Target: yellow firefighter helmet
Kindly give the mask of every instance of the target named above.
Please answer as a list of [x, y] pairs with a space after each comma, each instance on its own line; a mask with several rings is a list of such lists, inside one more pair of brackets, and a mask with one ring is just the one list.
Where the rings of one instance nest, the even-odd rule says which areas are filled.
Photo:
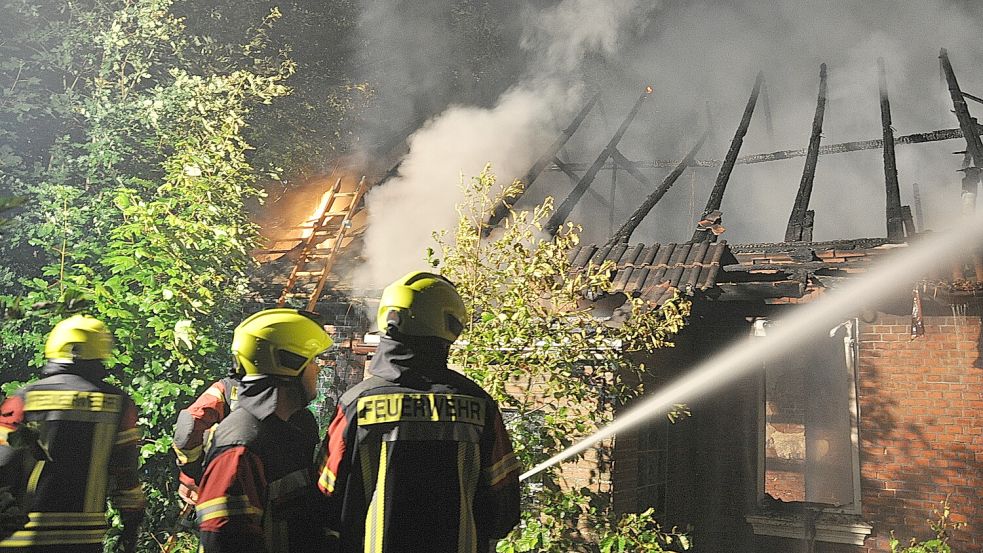
[[463, 330], [466, 317], [466, 309], [462, 300], [454, 285], [446, 277], [428, 272], [416, 271], [401, 277], [385, 288], [380, 301], [377, 318], [378, 329], [385, 333], [392, 327], [399, 333], [411, 336], [428, 336], [441, 338], [449, 342], [454, 342]]
[[74, 315], [57, 323], [47, 338], [45, 349], [45, 358], [52, 360], [105, 360], [110, 356], [113, 344], [112, 336], [105, 324], [99, 320], [87, 315]]
[[300, 375], [306, 365], [333, 345], [333, 341], [322, 326], [315, 320], [316, 314], [291, 309], [279, 308], [261, 311], [247, 318], [235, 329], [231, 348], [234, 358], [243, 372], [248, 376], [267, 375], [293, 377]]

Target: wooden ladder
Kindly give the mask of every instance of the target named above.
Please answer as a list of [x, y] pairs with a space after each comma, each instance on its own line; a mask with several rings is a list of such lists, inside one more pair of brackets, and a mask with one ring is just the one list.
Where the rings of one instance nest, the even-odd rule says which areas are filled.
[[[352, 219], [359, 210], [359, 205], [366, 188], [365, 183], [366, 179], [363, 175], [352, 192], [340, 192], [342, 179], [338, 178], [333, 186], [327, 193], [321, 212], [317, 214], [309, 235], [304, 239], [303, 248], [294, 265], [276, 305], [282, 308], [289, 296], [298, 295], [294, 290], [302, 279], [308, 283], [315, 282], [314, 289], [308, 297], [306, 310], [314, 310], [332, 269], [342, 248], [342, 243], [349, 234], [352, 224]], [[322, 251], [316, 246], [330, 240], [334, 240], [326, 250]]]

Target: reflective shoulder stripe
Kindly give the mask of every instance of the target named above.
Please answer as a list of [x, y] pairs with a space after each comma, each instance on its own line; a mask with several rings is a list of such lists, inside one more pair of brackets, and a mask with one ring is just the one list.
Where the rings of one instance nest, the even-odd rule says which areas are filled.
[[457, 394], [409, 393], [405, 394], [383, 394], [360, 397], [357, 401], [357, 420], [359, 426], [409, 421], [428, 422], [456, 422], [484, 426], [486, 406], [482, 398]]
[[102, 543], [105, 536], [105, 529], [100, 529], [36, 530], [19, 530], [0, 543], [0, 548], [15, 548], [36, 546], [67, 545], [98, 544]]
[[219, 399], [224, 403], [226, 401], [224, 393], [218, 389], [218, 386], [212, 385], [203, 393], [209, 395], [210, 395]]
[[196, 508], [196, 511], [199, 524], [209, 520], [221, 517], [228, 517], [240, 515], [254, 515], [258, 517], [262, 517], [264, 510], [251, 504], [247, 496], [223, 496], [198, 504]]
[[115, 445], [121, 445], [138, 442], [142, 436], [141, 432], [139, 428], [132, 428], [117, 433]]
[[33, 411], [68, 410], [119, 413], [122, 407], [122, 396], [97, 392], [38, 390], [27, 391], [25, 398], [24, 411]]
[[487, 486], [492, 487], [498, 484], [509, 474], [513, 472], [517, 472], [521, 470], [521, 465], [513, 453], [508, 453], [497, 462], [483, 470], [483, 477]]
[[294, 492], [309, 487], [312, 483], [310, 472], [308, 469], [302, 469], [290, 473], [270, 483], [268, 487], [268, 502], [272, 503], [289, 496]]

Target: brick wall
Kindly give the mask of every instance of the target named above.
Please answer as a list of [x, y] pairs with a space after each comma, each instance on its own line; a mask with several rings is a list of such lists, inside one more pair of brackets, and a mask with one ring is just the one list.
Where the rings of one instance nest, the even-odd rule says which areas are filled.
[[912, 339], [910, 335], [910, 317], [879, 314], [874, 322], [861, 324], [859, 378], [862, 495], [864, 518], [874, 526], [874, 532], [863, 548], [868, 551], [887, 551], [890, 530], [903, 539], [913, 536], [924, 539], [933, 535], [925, 520], [934, 518], [933, 511], [948, 494], [955, 519], [968, 525], [954, 534], [954, 551], [983, 551], [983, 361], [981, 357], [980, 317], [925, 317], [925, 335]]
[[[955, 520], [968, 524], [953, 535], [954, 552], [983, 552], [983, 364], [980, 316], [925, 316], [925, 335], [911, 340], [909, 316], [877, 313], [873, 322], [861, 322], [859, 352], [860, 455], [862, 486], [862, 519], [875, 527], [863, 546], [816, 542], [814, 553], [868, 553], [889, 551], [890, 530], [904, 541], [913, 536], [924, 540], [933, 536], [926, 520], [936, 518], [932, 512], [948, 494]], [[672, 427], [669, 433], [671, 462], [667, 516], [662, 522], [693, 525], [699, 551], [734, 550], [772, 553], [803, 550], [803, 541], [761, 536], [748, 537], [743, 514], [754, 510], [754, 477], [745, 473], [753, 462], [757, 428], [754, 419], [755, 378], [728, 387], [725, 393], [693, 404], [694, 417]], [[694, 319], [673, 348], [647, 360], [653, 368], [688, 367], [701, 360], [701, 353], [712, 351], [747, 327], [742, 317], [727, 317], [716, 311]], [[614, 498], [619, 510], [636, 510], [645, 502], [639, 491], [638, 436], [633, 432], [618, 435], [613, 466]]]

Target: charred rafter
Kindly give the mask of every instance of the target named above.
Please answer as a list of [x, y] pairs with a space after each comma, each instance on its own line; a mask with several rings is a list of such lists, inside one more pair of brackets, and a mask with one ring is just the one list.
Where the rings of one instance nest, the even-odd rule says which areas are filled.
[[685, 157], [663, 180], [658, 189], [652, 192], [620, 229], [614, 233], [608, 243], [612, 244], [618, 242], [627, 243], [635, 229], [679, 178], [688, 166], [692, 165], [693, 160], [709, 135], [709, 128], [701, 137]]
[[545, 225], [544, 230], [553, 236], [570, 214], [585, 192], [590, 186], [597, 174], [611, 156], [644, 102], [652, 93], [651, 87], [647, 87], [632, 108], [605, 148], [564, 201], [560, 205]]
[[819, 90], [806, 161], [794, 205], [790, 216], [785, 235], [785, 241], [811, 241], [814, 217], [814, 213], [808, 209], [810, 201], [818, 159], [825, 111], [827, 91], [827, 64], [821, 64]]
[[[725, 189], [738, 156], [750, 123], [757, 100], [764, 78], [763, 72], [759, 72], [740, 123], [731, 144], [702, 215], [701, 220], [705, 220], [720, 209]], [[708, 241], [712, 242], [716, 240], [716, 234], [704, 229], [697, 228], [691, 240], [693, 242]]]
[[972, 164], [965, 167], [962, 185], [963, 207], [965, 213], [970, 214], [975, 211], [975, 204], [980, 178], [980, 172], [983, 165], [983, 144], [979, 135], [974, 131], [978, 126], [976, 119], [971, 116], [963, 93], [960, 88], [948, 56], [947, 50], [943, 48], [940, 52], [940, 62], [946, 78], [956, 117], [967, 143], [967, 155], [971, 158]]
[[888, 240], [892, 242], [903, 242], [904, 235], [903, 209], [901, 203], [894, 140], [885, 66], [883, 58], [878, 58], [879, 92], [883, 139], [883, 151], [886, 197], [886, 212], [887, 234]]
[[521, 180], [523, 187], [519, 193], [496, 206], [489, 218], [487, 229], [497, 226], [505, 217], [521, 196], [550, 164], [554, 164], [562, 168], [563, 164], [555, 157], [583, 122], [599, 98], [599, 93], [596, 93], [581, 110], [570, 124], [543, 155], [536, 161]]

